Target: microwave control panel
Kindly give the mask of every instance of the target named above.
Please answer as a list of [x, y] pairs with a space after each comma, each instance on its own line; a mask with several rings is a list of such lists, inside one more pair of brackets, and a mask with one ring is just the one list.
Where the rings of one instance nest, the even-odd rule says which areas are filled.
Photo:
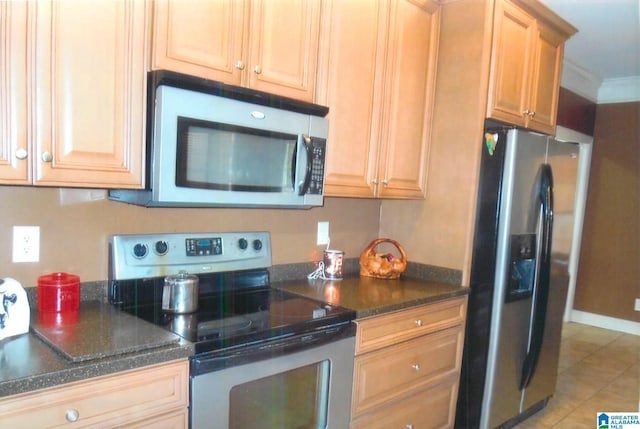
[[324, 169], [326, 154], [326, 140], [319, 138], [311, 138], [311, 154], [312, 158], [311, 165], [311, 177], [309, 187], [307, 193], [310, 194], [323, 195]]

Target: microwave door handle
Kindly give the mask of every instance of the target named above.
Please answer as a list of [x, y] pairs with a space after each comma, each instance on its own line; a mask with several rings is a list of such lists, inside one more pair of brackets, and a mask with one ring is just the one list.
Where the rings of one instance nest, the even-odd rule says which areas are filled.
[[304, 181], [300, 182], [299, 195], [305, 195], [309, 187], [311, 181], [312, 165], [313, 158], [312, 155], [311, 137], [305, 134], [306, 135], [302, 135], [302, 139], [306, 152], [306, 165], [305, 176]]

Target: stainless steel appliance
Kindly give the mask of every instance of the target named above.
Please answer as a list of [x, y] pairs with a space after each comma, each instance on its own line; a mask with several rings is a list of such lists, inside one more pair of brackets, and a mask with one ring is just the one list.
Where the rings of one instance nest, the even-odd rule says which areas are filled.
[[[113, 235], [110, 241], [110, 302], [124, 311], [165, 328], [194, 343], [196, 351], [190, 362], [190, 422], [192, 428], [277, 428], [281, 429], [314, 428], [342, 429], [349, 426], [355, 340], [354, 311], [299, 296], [270, 287], [268, 268], [271, 264], [270, 235], [266, 232]], [[162, 310], [162, 295], [165, 275], [181, 271], [197, 274], [199, 281], [198, 311], [187, 314], [178, 314]]]
[[555, 390], [563, 314], [569, 281], [568, 265], [572, 240], [579, 148], [578, 144], [561, 142], [553, 138], [516, 129], [489, 124], [484, 138], [476, 216], [476, 232], [472, 258], [469, 302], [461, 378], [457, 407], [456, 428], [480, 428], [511, 427], [546, 405]]
[[329, 108], [309, 103], [166, 71], [157, 71], [149, 73], [148, 104], [148, 174], [146, 190], [111, 190], [110, 199], [146, 206], [276, 206], [305, 208], [323, 205], [324, 168], [328, 122], [325, 118]]

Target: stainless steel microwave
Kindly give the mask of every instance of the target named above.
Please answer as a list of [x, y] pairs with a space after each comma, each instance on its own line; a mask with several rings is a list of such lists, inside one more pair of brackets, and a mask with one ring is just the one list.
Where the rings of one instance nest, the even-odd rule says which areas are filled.
[[149, 91], [147, 138], [147, 167], [146, 190], [110, 190], [109, 199], [151, 207], [275, 207], [306, 208], [323, 205], [324, 172], [328, 123], [325, 117], [328, 112], [327, 107], [166, 71], [156, 71], [149, 74]]

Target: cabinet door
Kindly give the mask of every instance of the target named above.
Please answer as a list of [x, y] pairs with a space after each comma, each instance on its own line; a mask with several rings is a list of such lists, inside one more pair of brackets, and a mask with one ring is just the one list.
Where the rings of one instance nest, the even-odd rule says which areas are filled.
[[0, 183], [7, 184], [31, 184], [31, 165], [28, 155], [28, 122], [27, 115], [28, 111], [27, 102], [27, 54], [28, 2], [0, 2], [0, 20], [3, 24], [0, 28], [0, 59], [0, 90]]
[[320, 55], [318, 102], [329, 106], [329, 129], [324, 188], [326, 196], [373, 197], [378, 155], [379, 125], [381, 109], [382, 79], [375, 79], [383, 74], [384, 43], [379, 43], [377, 39], [385, 34], [385, 9], [375, 0], [363, 2], [353, 1], [329, 0], [323, 2], [321, 39], [326, 42]]
[[309, 101], [314, 100], [318, 48], [320, 13], [320, 1], [280, 0], [276, 1], [260, 0], [251, 1], [250, 40], [250, 48], [247, 78], [249, 87], [259, 90], [293, 98]]
[[457, 376], [449, 378], [438, 384], [421, 391], [411, 393], [408, 398], [387, 406], [380, 407], [374, 412], [356, 420], [351, 423], [350, 429], [383, 429], [396, 428], [435, 429], [452, 428], [454, 424], [457, 395]]
[[535, 19], [508, 1], [497, 1], [496, 6], [490, 82], [487, 113], [489, 117], [507, 122], [515, 125], [526, 126], [526, 121], [528, 117], [525, 112], [529, 110], [529, 93], [532, 64], [534, 57], [533, 47], [536, 35], [536, 24]]
[[36, 165], [35, 183], [41, 185], [67, 186], [140, 188], [143, 184], [143, 152], [146, 91], [146, 71], [148, 19], [148, 1], [126, 0], [121, 1], [101, 0], [87, 1], [57, 0], [53, 2], [36, 2], [35, 49], [35, 86], [32, 90], [35, 98], [35, 129], [34, 134]]
[[406, 0], [391, 0], [389, 36], [386, 68], [385, 105], [383, 109], [382, 132], [378, 180], [383, 182], [379, 184], [378, 196], [385, 198], [423, 198], [425, 194], [429, 137], [434, 93], [436, 63], [439, 29], [439, 5], [429, 0], [414, 1]]
[[556, 32], [542, 25], [538, 25], [539, 30], [537, 34], [536, 46], [529, 108], [533, 113], [529, 120], [529, 128], [551, 135], [555, 135], [558, 99], [562, 67], [563, 50], [565, 38]]
[[244, 67], [243, 38], [245, 26], [246, 7], [244, 0], [225, 0], [213, 1], [191, 0], [156, 0], [154, 4], [153, 47], [152, 68], [169, 70], [240, 86]]

